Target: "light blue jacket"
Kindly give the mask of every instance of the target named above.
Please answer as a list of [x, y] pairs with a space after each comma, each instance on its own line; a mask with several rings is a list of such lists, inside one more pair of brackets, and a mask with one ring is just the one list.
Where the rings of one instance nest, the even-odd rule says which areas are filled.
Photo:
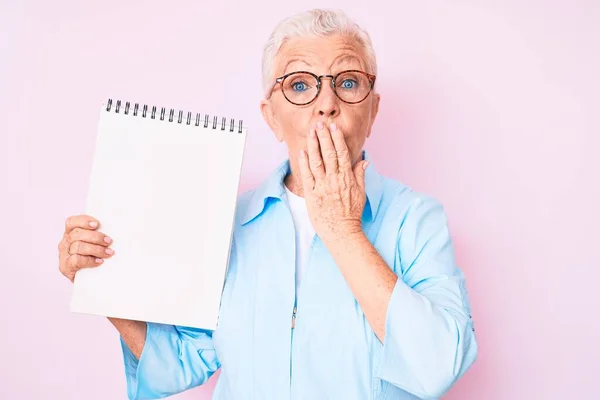
[[175, 326], [148, 323], [146, 343], [139, 362], [120, 339], [124, 357], [128, 395], [130, 399], [152, 399], [165, 397], [202, 384], [221, 366], [221, 372], [213, 396], [215, 400], [334, 400], [437, 399], [474, 363], [478, 351], [464, 277], [456, 263], [444, 209], [436, 200], [413, 191], [403, 184], [378, 174], [371, 162], [366, 172], [367, 203], [363, 215], [363, 230], [389, 266], [399, 277], [388, 306], [384, 345], [378, 340], [327, 249], [317, 236], [312, 242], [309, 259], [298, 295], [295, 329], [290, 328], [295, 302], [295, 237], [293, 221], [287, 205], [283, 179], [290, 170], [287, 160], [256, 189], [246, 192], [239, 197], [228, 273], [222, 295], [218, 326], [214, 332]]

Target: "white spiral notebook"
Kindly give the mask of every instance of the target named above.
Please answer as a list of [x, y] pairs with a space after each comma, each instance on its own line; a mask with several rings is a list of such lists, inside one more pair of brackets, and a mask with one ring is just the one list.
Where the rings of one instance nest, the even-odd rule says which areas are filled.
[[228, 264], [239, 183], [247, 131], [240, 120], [230, 119], [135, 103], [108, 100], [101, 109], [95, 150], [89, 185], [86, 213], [100, 220], [99, 230], [112, 238], [115, 254], [98, 267], [79, 270], [75, 278], [71, 302], [71, 312], [209, 329], [216, 328], [222, 290]]

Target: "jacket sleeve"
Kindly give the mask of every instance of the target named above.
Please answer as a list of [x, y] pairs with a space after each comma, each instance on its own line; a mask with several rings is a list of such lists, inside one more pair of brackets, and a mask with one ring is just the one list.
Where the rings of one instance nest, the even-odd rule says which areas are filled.
[[430, 198], [418, 197], [403, 218], [398, 235], [394, 269], [399, 276], [389, 303], [386, 318], [385, 332], [378, 371], [378, 377], [422, 399], [433, 399], [441, 397], [474, 362], [479, 349], [475, 339], [470, 306], [463, 273], [456, 264], [453, 247], [444, 210], [438, 202]]
[[138, 361], [121, 337], [120, 341], [124, 359], [128, 398], [132, 400], [157, 399], [166, 397], [205, 383], [220, 366], [212, 341], [212, 331], [208, 331], [169, 325], [147, 323], [147, 331], [145, 345]]

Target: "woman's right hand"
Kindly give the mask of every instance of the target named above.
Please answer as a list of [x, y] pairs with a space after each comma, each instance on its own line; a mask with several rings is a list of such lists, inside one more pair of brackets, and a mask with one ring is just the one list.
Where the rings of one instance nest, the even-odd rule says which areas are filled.
[[58, 246], [59, 254], [59, 271], [73, 283], [77, 271], [82, 268], [96, 267], [102, 264], [103, 260], [112, 256], [115, 252], [109, 247], [112, 242], [111, 238], [97, 230], [99, 226], [99, 221], [87, 215], [80, 215], [67, 218], [63, 237]]

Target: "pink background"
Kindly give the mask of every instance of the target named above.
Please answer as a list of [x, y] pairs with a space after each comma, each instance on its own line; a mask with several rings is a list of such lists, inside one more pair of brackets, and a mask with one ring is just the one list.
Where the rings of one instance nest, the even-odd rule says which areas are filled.
[[[260, 57], [263, 44], [276, 22], [289, 14], [317, 6], [342, 7], [372, 33], [380, 65], [379, 88], [382, 95], [381, 112], [367, 148], [382, 172], [438, 197], [446, 205], [456, 242], [458, 257], [468, 279], [480, 349], [478, 362], [450, 392], [446, 399], [598, 399], [600, 344], [598, 240], [599, 236], [600, 111], [600, 4], [596, 1], [381, 1], [225, 1], [35, 1], [1, 0], [0, 5], [0, 233], [0, 298], [2, 325], [0, 332], [0, 399], [126, 399], [122, 362], [116, 332], [105, 319], [69, 314], [70, 283], [57, 272], [57, 246], [66, 216], [83, 212], [100, 102], [110, 97], [176, 107], [243, 119], [250, 129], [241, 190], [257, 185], [285, 155], [285, 148], [275, 140], [260, 116]], [[179, 399], [209, 399], [215, 378], [205, 386], [175, 397]]]

